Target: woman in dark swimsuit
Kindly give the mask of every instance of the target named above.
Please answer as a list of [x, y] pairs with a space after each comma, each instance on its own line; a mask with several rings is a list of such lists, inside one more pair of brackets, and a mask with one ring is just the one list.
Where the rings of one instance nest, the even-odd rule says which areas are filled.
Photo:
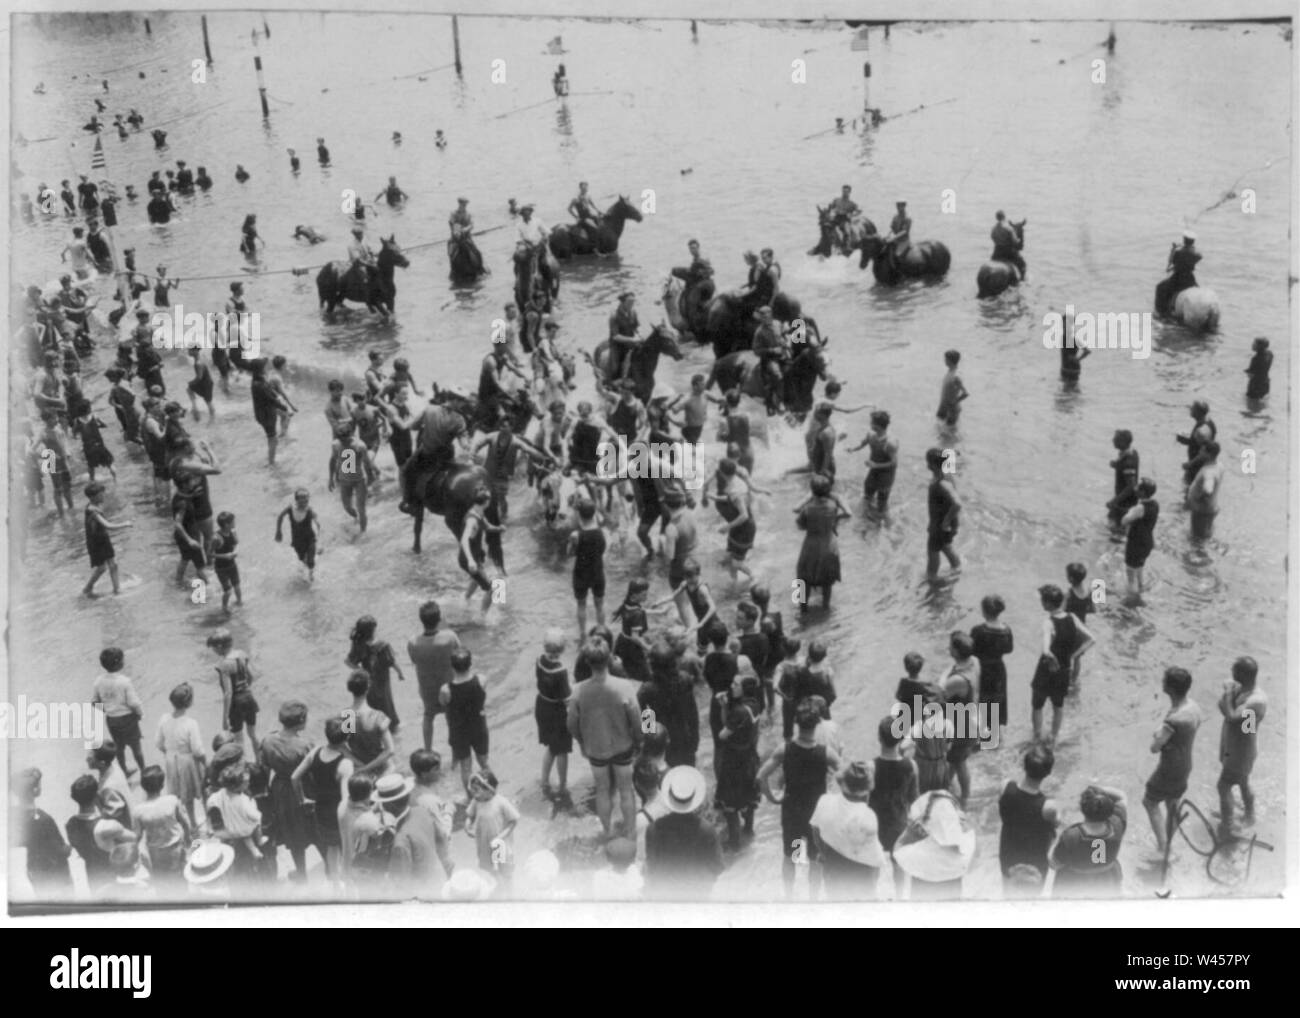
[[982, 598], [981, 605], [984, 621], [973, 627], [970, 633], [975, 648], [974, 653], [980, 664], [979, 702], [996, 706], [997, 714], [990, 716], [990, 724], [998, 726], [1005, 724], [1008, 718], [1007, 695], [1007, 672], [1003, 657], [1014, 650], [1014, 640], [1011, 628], [999, 620], [1006, 606], [1000, 595], [990, 595]]
[[1155, 499], [1156, 483], [1148, 478], [1142, 478], [1138, 486], [1138, 503], [1128, 510], [1119, 523], [1128, 527], [1126, 539], [1125, 556], [1129, 592], [1131, 596], [1140, 596], [1143, 589], [1143, 571], [1145, 563], [1154, 548], [1153, 530], [1159, 516], [1159, 504]]
[[357, 620], [350, 635], [351, 648], [344, 662], [350, 666], [364, 670], [370, 677], [370, 685], [366, 694], [366, 701], [371, 707], [384, 713], [389, 719], [392, 731], [396, 732], [400, 724], [395, 705], [391, 683], [391, 672], [395, 670], [400, 681], [404, 681], [404, 675], [388, 642], [375, 639], [377, 622], [373, 616], [365, 615]]

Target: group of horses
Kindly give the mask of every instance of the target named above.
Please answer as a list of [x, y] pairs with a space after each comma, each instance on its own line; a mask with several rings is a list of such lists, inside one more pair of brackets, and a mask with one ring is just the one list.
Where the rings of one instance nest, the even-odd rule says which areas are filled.
[[[661, 295], [668, 321], [656, 325], [628, 354], [625, 373], [638, 399], [647, 404], [660, 396], [655, 377], [660, 358], [683, 359], [682, 338], [713, 347], [714, 360], [706, 385], [764, 400], [767, 386], [759, 357], [751, 350], [758, 298], [744, 290], [718, 291], [711, 278], [692, 278], [688, 269], [676, 269], [668, 277]], [[548, 313], [560, 287], [559, 262], [577, 256], [615, 253], [627, 221], [642, 221], [642, 213], [622, 195], [595, 223], [564, 224], [551, 229], [546, 245], [532, 253], [516, 251], [514, 297], [522, 313], [539, 298]], [[890, 287], [910, 280], [933, 281], [944, 279], [951, 265], [951, 254], [941, 241], [911, 242], [901, 256], [864, 216], [840, 224], [828, 208], [818, 207], [819, 240], [809, 253], [824, 257], [858, 255], [860, 269], [870, 264], [877, 282]], [[801, 418], [812, 409], [816, 381], [828, 379], [827, 338], [821, 335], [816, 322], [790, 294], [778, 293], [771, 301], [772, 317], [790, 341], [790, 355], [783, 364], [776, 402], [785, 413]], [[328, 263], [316, 279], [321, 304], [329, 312], [348, 299], [386, 317], [394, 313], [396, 291], [393, 272], [410, 264], [393, 236], [382, 238], [376, 266], [367, 273], [356, 272], [345, 262]], [[458, 538], [477, 494], [489, 485], [482, 465], [458, 463], [416, 486], [421, 496], [414, 513], [414, 551], [419, 551], [425, 509], [441, 515]], [[1209, 288], [1195, 287], [1177, 294], [1171, 316], [1191, 328], [1215, 328], [1218, 320], [1218, 300]], [[447, 241], [452, 281], [458, 285], [475, 281], [487, 270], [471, 234]], [[464, 415], [472, 433], [495, 430], [500, 419], [472, 398], [435, 386], [433, 399]], [[1016, 266], [991, 258], [980, 266], [977, 276], [979, 298], [995, 297], [1020, 282]], [[526, 389], [505, 401], [500, 409], [520, 436], [544, 410]], [[553, 523], [564, 491], [580, 483], [557, 469], [537, 477], [544, 508]], [[584, 356], [604, 386], [615, 382], [611, 343], [606, 339]], [[488, 555], [501, 566], [500, 534], [487, 535]], [[1011, 224], [1022, 246], [1024, 222]], [[495, 505], [487, 515], [495, 523]]]
[[[928, 240], [911, 243], [900, 259], [867, 217], [858, 215], [842, 223], [829, 207], [817, 206], [820, 236], [818, 242], [808, 253], [825, 258], [836, 254], [851, 258], [856, 251], [862, 270], [870, 263], [876, 280], [881, 284], [891, 286], [912, 279], [936, 281], [945, 277], [951, 265], [951, 254], [941, 242]], [[1218, 327], [1220, 302], [1212, 289], [1198, 286], [1178, 292], [1169, 315], [1173, 320], [1196, 331], [1210, 331]], [[996, 297], [1021, 282], [1017, 266], [1000, 259], [988, 258], [977, 269], [977, 297], [981, 300]], [[1019, 247], [1023, 247], [1025, 222], [1011, 223]]]

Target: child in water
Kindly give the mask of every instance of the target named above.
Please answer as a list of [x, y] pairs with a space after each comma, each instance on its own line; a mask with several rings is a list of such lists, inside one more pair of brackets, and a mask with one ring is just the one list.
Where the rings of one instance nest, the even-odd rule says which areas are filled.
[[275, 540], [281, 543], [283, 523], [287, 515], [290, 521], [291, 544], [299, 559], [307, 567], [309, 583], [314, 580], [314, 569], [319, 551], [317, 545], [320, 529], [319, 519], [309, 505], [310, 497], [309, 492], [304, 488], [300, 488], [295, 491], [293, 504], [285, 508], [277, 518], [276, 525]]

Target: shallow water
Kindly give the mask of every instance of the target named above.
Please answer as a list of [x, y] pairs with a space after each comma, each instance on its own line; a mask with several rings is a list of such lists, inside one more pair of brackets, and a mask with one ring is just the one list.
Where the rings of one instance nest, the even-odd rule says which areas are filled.
[[[1125, 860], [1152, 844], [1137, 802], [1150, 769], [1149, 736], [1165, 709], [1159, 675], [1170, 664], [1189, 667], [1205, 714], [1189, 796], [1207, 810], [1216, 804], [1219, 685], [1237, 654], [1253, 654], [1273, 703], [1259, 740], [1260, 835], [1279, 849], [1254, 863], [1250, 892], [1277, 888], [1283, 867], [1288, 388], [1287, 265], [1289, 161], [1254, 170], [1289, 152], [1289, 46], [1275, 27], [1122, 24], [1105, 86], [1089, 81], [1105, 26], [1085, 23], [898, 26], [866, 54], [850, 52], [844, 27], [702, 24], [695, 44], [684, 24], [461, 19], [464, 81], [438, 66], [451, 62], [449, 24], [442, 18], [274, 14], [261, 48], [273, 116], [262, 125], [252, 70], [251, 15], [212, 15], [214, 65], [205, 84], [189, 83], [190, 60], [202, 53], [197, 15], [153, 17], [153, 37], [125, 24], [88, 33], [15, 21], [13, 128], [29, 138], [77, 138], [74, 156], [57, 139], [15, 150], [19, 190], [89, 169], [89, 135], [79, 130], [107, 76], [109, 114], [134, 106], [170, 134], [161, 154], [146, 135], [104, 135], [110, 177], [142, 187], [152, 168], [206, 165], [217, 184], [164, 229], [147, 226], [142, 203], [120, 207], [119, 246], [135, 246], [141, 271], [165, 261], [187, 309], [207, 311], [242, 277], [269, 353], [285, 353], [300, 415], [271, 470], [243, 386], [193, 431], [212, 442], [227, 470], [211, 484], [215, 506], [237, 513], [246, 606], [228, 624], [261, 667], [264, 723], [290, 695], [309, 702], [315, 734], [325, 713], [346, 705], [342, 659], [353, 619], [370, 612], [401, 654], [422, 600], [437, 597], [488, 681], [493, 767], [524, 814], [518, 852], [595, 833], [594, 818], [552, 818], [538, 791], [532, 665], [547, 625], [574, 627], [567, 570], [521, 484], [514, 493], [506, 601], [484, 622], [457, 601], [463, 585], [447, 530], [431, 519], [422, 557], [409, 552], [409, 525], [386, 482], [362, 539], [325, 490], [324, 380], [339, 374], [356, 383], [371, 345], [410, 358], [419, 381], [474, 383], [492, 319], [510, 296], [510, 229], [480, 239], [491, 274], [479, 287], [454, 292], [446, 280], [445, 217], [464, 193], [480, 228], [506, 223], [506, 198], [536, 202], [541, 219], [555, 224], [582, 178], [602, 202], [655, 190], [656, 212], [627, 227], [618, 257], [566, 266], [558, 312], [570, 348], [592, 348], [620, 289], [636, 290], [643, 324], [658, 319], [661, 280], [698, 236], [724, 287], [742, 281], [741, 251], [774, 246], [789, 290], [818, 318], [848, 403], [889, 408], [903, 454], [888, 528], [854, 518], [840, 533], [845, 576], [829, 618], [814, 611], [800, 635], [829, 641], [840, 695], [835, 714], [851, 756], [875, 756], [875, 728], [911, 648], [941, 668], [949, 631], [976, 623], [980, 596], [1001, 592], [1019, 647], [1009, 660], [1011, 713], [1002, 749], [974, 757], [971, 813], [981, 821], [980, 856], [967, 893], [997, 894], [996, 799], [1029, 736], [1028, 691], [1041, 615], [1035, 591], [1078, 559], [1112, 590], [1066, 721], [1051, 792], [1071, 807], [1090, 778], [1127, 788], [1134, 811]], [[220, 704], [203, 638], [225, 618], [172, 585], [174, 551], [166, 518], [153, 510], [144, 458], [124, 452], [112, 429], [120, 479], [109, 495], [109, 513], [138, 521], [117, 543], [123, 567], [143, 582], [121, 598], [75, 599], [87, 571], [80, 526], [39, 520], [14, 530], [11, 696], [84, 697], [104, 644], [123, 646], [155, 729], [168, 689], [183, 679], [200, 686], [195, 714], [210, 737]], [[1043, 316], [1072, 302], [1080, 312], [1146, 311], [1170, 241], [1193, 221], [1205, 256], [1198, 275], [1222, 300], [1222, 330], [1204, 338], [1157, 324], [1150, 359], [1100, 350], [1087, 361], [1078, 392], [1060, 390], [1057, 353], [1042, 348]], [[282, 271], [341, 256], [350, 221], [339, 209], [343, 188], [372, 197], [392, 173], [413, 198], [403, 210], [372, 213], [369, 228], [404, 245], [412, 266], [398, 273], [398, 322], [385, 326], [358, 310], [322, 321], [312, 278]], [[897, 198], [909, 199], [914, 239], [941, 239], [953, 253], [953, 271], [942, 284], [885, 291], [846, 260], [810, 260], [816, 212], [844, 183], [882, 229]], [[1113, 430], [1129, 427], [1163, 504], [1144, 607], [1122, 607], [1123, 559], [1104, 526]], [[751, 563], [782, 597], [799, 550], [789, 511], [800, 499], [801, 434], [774, 425], [758, 459], [760, 533]], [[1230, 470], [1214, 540], [1196, 549], [1176, 496], [1189, 401], [1209, 400]], [[965, 574], [936, 590], [923, 583], [927, 445], [957, 448]], [[1011, 297], [981, 305], [973, 286], [996, 208], [1027, 219], [1029, 282]], [[288, 547], [272, 543], [273, 518], [300, 484], [309, 487], [326, 532], [316, 584], [307, 586]], [[779, 896], [779, 815], [763, 808], [756, 841], [718, 883], [718, 898]], [[15, 227], [15, 283], [56, 277], [65, 223]], [[36, 761], [47, 773], [44, 806], [62, 822], [81, 749], [34, 743], [14, 746], [14, 764]], [[968, 400], [956, 439], [940, 440], [932, 417], [947, 347], [961, 349]], [[866, 132], [802, 139], [861, 109], [862, 59], [873, 62], [872, 101], [887, 114], [927, 107]], [[1255, 335], [1269, 335], [1276, 357], [1268, 406], [1246, 407], [1244, 370]], [[252, 276], [238, 253], [239, 223], [252, 211], [268, 246]], [[419, 742], [414, 675], [397, 689], [404, 755]], [[634, 542], [608, 557], [611, 606], [640, 566]], [[706, 579], [726, 593], [721, 536], [704, 526]], [[1197, 859], [1185, 851], [1172, 879], [1182, 894], [1209, 892]], [[679, 390], [709, 359], [695, 348], [661, 371]], [[1231, 187], [1256, 189], [1258, 214], [1242, 215], [1236, 200], [1201, 215]], [[563, 107], [550, 101], [549, 75], [564, 59], [574, 93]], [[857, 496], [865, 455], [839, 454], [843, 488]], [[310, 250], [290, 239], [296, 223], [313, 223], [330, 241]], [[182, 391], [188, 368], [178, 353], [168, 364], [169, 391]], [[836, 419], [855, 445], [868, 426], [861, 414]], [[1259, 455], [1255, 476], [1234, 469], [1246, 447]], [[313, 144], [324, 134], [334, 165], [318, 168]], [[807, 84], [791, 83], [793, 59], [807, 60]], [[573, 761], [578, 793], [589, 787], [586, 764]], [[956, 191], [956, 213], [940, 213], [943, 189]], [[506, 83], [489, 81], [493, 59], [506, 61]], [[291, 176], [285, 147], [296, 147], [304, 168]], [[542, 55], [556, 33], [569, 53]], [[232, 179], [236, 162], [253, 174], [246, 186]]]

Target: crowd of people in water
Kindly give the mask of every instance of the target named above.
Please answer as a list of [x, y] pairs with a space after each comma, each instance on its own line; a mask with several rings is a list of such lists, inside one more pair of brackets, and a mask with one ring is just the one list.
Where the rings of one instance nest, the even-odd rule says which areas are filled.
[[[109, 739], [89, 752], [62, 825], [41, 808], [42, 774], [14, 756], [10, 831], [38, 899], [73, 898], [73, 862], [86, 873], [79, 893], [114, 903], [280, 897], [285, 878], [322, 897], [480, 899], [494, 897], [705, 898], [733, 855], [747, 850], [758, 809], [779, 806], [785, 890], [838, 899], [959, 897], [976, 852], [969, 763], [974, 753], [1003, 753], [999, 861], [1006, 895], [1117, 895], [1128, 863], [1129, 790], [1089, 785], [1075, 804], [1055, 803], [1046, 790], [1065, 717], [1077, 704], [1099, 603], [1084, 564], [1066, 564], [1063, 583], [1040, 586], [1041, 626], [1025, 640], [1033, 666], [1007, 665], [1016, 645], [998, 593], [982, 598], [982, 620], [949, 636], [947, 661], [907, 653], [895, 695], [878, 703], [875, 759], [851, 752], [834, 708], [849, 665], [803, 624], [842, 581], [837, 525], [854, 514], [836, 450], [870, 450], [860, 511], [884, 523], [902, 455], [887, 409], [841, 405], [842, 385], [828, 380], [806, 427], [808, 494], [793, 518], [803, 537], [793, 585], [797, 622], [747, 562], [760, 525], [789, 526], [758, 518], [755, 429], [740, 391], [711, 394], [701, 373], [682, 396], [640, 398], [626, 355], [645, 342], [630, 291], [610, 313], [611, 364], [597, 375], [597, 399], [575, 400], [553, 313], [506, 304], [504, 333], [484, 352], [477, 394], [421, 388], [406, 360], [372, 351], [358, 392], [334, 380], [323, 408], [290, 393], [285, 356], [247, 358], [238, 342], [191, 350], [186, 380], [159, 355], [151, 319], [181, 283], [162, 266], [145, 276], [125, 251], [124, 302], [105, 320], [80, 284], [112, 266], [102, 229], [123, 211], [112, 188], [82, 178], [74, 193], [64, 180], [62, 211], [75, 225], [58, 293], [27, 289], [15, 357], [31, 369], [21, 475], [29, 515], [46, 508], [46, 481], [55, 515], [76, 519], [73, 477], [82, 475], [89, 598], [107, 573], [114, 594], [122, 587], [113, 534], [136, 523], [109, 514], [119, 469], [151, 471], [155, 499], [177, 546], [177, 581], [220, 586], [222, 612], [241, 611], [240, 551], [272, 536], [241, 537], [234, 514], [221, 509], [222, 460], [198, 429], [221, 433], [220, 401], [250, 398], [272, 463], [299, 410], [324, 413], [333, 436], [328, 487], [362, 534], [372, 513], [414, 509], [441, 472], [481, 457], [487, 482], [465, 509], [456, 545], [460, 567], [490, 605], [503, 530], [520, 524], [507, 501], [523, 467], [552, 520], [568, 526], [577, 641], [560, 625], [545, 631], [535, 665], [540, 787], [556, 809], [575, 810], [568, 765], [576, 747], [590, 767], [603, 861], [577, 884], [550, 849], [514, 859], [519, 810], [492, 770], [489, 745], [498, 715], [471, 646], [444, 623], [438, 602], [423, 603], [404, 654], [381, 637], [374, 616], [356, 619], [333, 713], [312, 720], [301, 700], [272, 701], [274, 684], [222, 628], [207, 640], [221, 693], [221, 731], [199, 731], [190, 681], [171, 689], [169, 712], [145, 709], [121, 648], [106, 646], [87, 688], [104, 711]], [[1254, 659], [1241, 655], [1220, 679], [1220, 827], [1229, 833], [1256, 822], [1251, 773], [1267, 701]], [[1201, 715], [1187, 669], [1171, 665], [1159, 679], [1170, 708], [1149, 742], [1155, 764], [1141, 797], [1163, 859], [1188, 785]], [[960, 575], [961, 500], [949, 447], [968, 399], [957, 349], [946, 351], [937, 418], [941, 443], [927, 450], [927, 577], [948, 584]], [[1115, 432], [1114, 496], [1103, 506], [1124, 546], [1130, 599], [1139, 604], [1161, 508], [1129, 429]], [[1194, 539], [1211, 536], [1225, 474], [1208, 403], [1191, 403], [1182, 491]], [[693, 448], [713, 423], [726, 452], [698, 492], [671, 476], [609, 476], [602, 450]], [[274, 541], [288, 540], [310, 580], [324, 539], [312, 491], [301, 487], [275, 521]], [[634, 529], [648, 566], [607, 613], [605, 562], [616, 528]], [[147, 183], [150, 222], [167, 223], [177, 198], [214, 184], [183, 163]], [[420, 749], [399, 754], [393, 683], [410, 663], [422, 702]], [[768, 250], [746, 286], [767, 288], [755, 316], [755, 346], [790, 344], [770, 315], [781, 269]], [[997, 729], [1027, 705], [1012, 675], [1028, 672], [1033, 741], [1023, 753], [998, 742]], [[708, 577], [701, 533], [712, 524], [726, 536], [726, 571]], [[1272, 353], [1256, 339], [1247, 398], [1265, 399]], [[851, 449], [834, 418], [869, 409], [869, 432]], [[102, 376], [120, 436], [100, 417], [87, 390]], [[403, 496], [375, 499], [388, 446]], [[518, 233], [522, 248], [545, 243], [545, 229], [524, 214]], [[474, 865], [455, 865], [451, 851], [460, 832], [474, 841]], [[580, 223], [596, 213], [584, 185], [569, 210]], [[250, 311], [239, 281], [229, 284], [228, 316]], [[509, 409], [527, 400], [542, 412], [520, 429]], [[256, 216], [246, 216], [240, 247], [257, 254]], [[449, 221], [454, 236], [471, 230], [464, 199]], [[399, 207], [408, 197], [392, 177], [380, 197]], [[348, 260], [370, 264], [360, 224]], [[701, 767], [702, 721], [711, 739], [711, 779]], [[271, 700], [279, 727], [266, 734], [259, 701]], [[124, 320], [136, 327], [114, 347], [103, 339]], [[24, 219], [60, 215], [25, 202]], [[450, 760], [434, 749], [441, 716]], [[133, 109], [117, 130], [143, 129]]]

